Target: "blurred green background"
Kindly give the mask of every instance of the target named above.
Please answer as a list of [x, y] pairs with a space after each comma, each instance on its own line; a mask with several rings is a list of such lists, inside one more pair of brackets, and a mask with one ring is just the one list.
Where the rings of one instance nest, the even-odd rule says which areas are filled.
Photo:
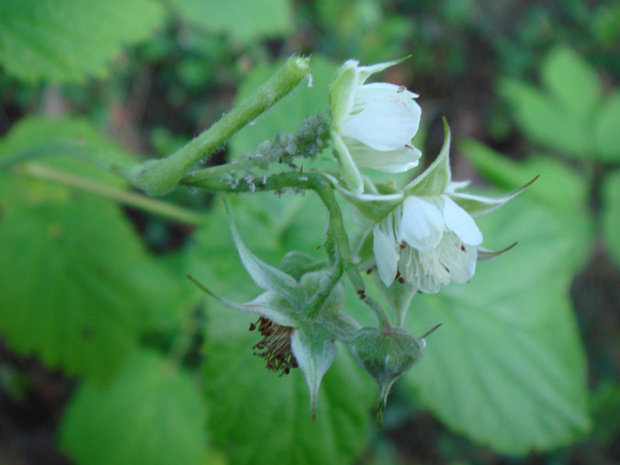
[[[412, 312], [417, 333], [442, 320], [444, 327], [430, 340], [436, 348], [392, 393], [382, 430], [372, 424], [374, 387], [341, 348], [334, 370], [325, 379], [315, 425], [309, 419], [305, 386], [299, 374], [281, 378], [265, 372], [249, 348], [258, 341], [246, 330], [250, 320], [207, 303], [183, 278], [190, 272], [221, 294], [239, 302], [258, 293], [238, 262], [219, 199], [184, 188], [161, 200], [208, 218], [206, 225], [168, 219], [61, 184], [78, 179], [127, 192], [125, 183], [84, 161], [60, 154], [0, 171], [0, 464], [285, 464], [620, 465], [620, 3], [611, 1], [337, 0], [113, 0], [0, 0], [0, 161], [61, 137], [86, 142], [108, 157], [130, 161], [165, 156], [209, 126], [272, 73], [293, 52], [312, 56], [312, 81], [236, 136], [209, 161], [218, 164], [251, 150], [280, 131], [294, 131], [304, 117], [327, 109], [327, 85], [334, 70], [349, 57], [368, 64], [410, 55], [408, 59], [381, 77], [420, 94], [424, 127], [414, 141], [430, 163], [443, 142], [442, 118], [446, 116], [453, 133], [452, 163], [454, 180], [473, 179], [475, 189], [512, 189], [541, 174], [533, 189], [481, 223], [489, 248], [521, 242], [508, 256], [481, 266], [471, 285], [449, 288], [443, 297], [423, 296]], [[244, 239], [264, 260], [277, 264], [292, 247], [320, 256], [325, 215], [314, 198], [264, 196], [229, 199]], [[553, 348], [554, 358], [528, 344], [529, 338], [511, 340], [511, 327], [530, 327]], [[506, 372], [504, 383], [488, 380], [486, 397], [469, 375]], [[538, 361], [539, 378], [519, 378], [533, 358]], [[457, 355], [475, 352], [479, 366], [469, 369]], [[455, 314], [470, 332], [449, 332]], [[487, 311], [509, 315], [498, 323], [480, 317]], [[539, 392], [540, 383], [552, 379], [562, 384]], [[530, 391], [539, 397], [520, 404]]]

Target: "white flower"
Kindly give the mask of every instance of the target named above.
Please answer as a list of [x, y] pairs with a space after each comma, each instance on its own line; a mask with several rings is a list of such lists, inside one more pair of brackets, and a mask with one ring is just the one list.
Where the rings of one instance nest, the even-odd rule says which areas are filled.
[[393, 211], [374, 226], [373, 250], [379, 275], [384, 284], [389, 287], [396, 278], [412, 284], [421, 292], [434, 293], [451, 281], [466, 283], [472, 278], [475, 272], [477, 259], [477, 246], [482, 243], [482, 234], [471, 216], [445, 193], [439, 196], [427, 197], [409, 196]]
[[395, 62], [383, 63], [367, 67], [359, 67], [357, 61], [349, 60], [338, 70], [330, 88], [330, 96], [332, 111], [332, 123], [331, 134], [343, 176], [351, 189], [360, 193], [364, 190], [358, 167], [366, 167], [389, 173], [397, 173], [406, 171], [417, 166], [421, 155], [421, 151], [411, 145], [411, 141], [419, 128], [421, 108], [414, 100], [418, 95], [394, 84], [384, 83], [363, 84], [367, 78], [373, 74], [395, 64]]

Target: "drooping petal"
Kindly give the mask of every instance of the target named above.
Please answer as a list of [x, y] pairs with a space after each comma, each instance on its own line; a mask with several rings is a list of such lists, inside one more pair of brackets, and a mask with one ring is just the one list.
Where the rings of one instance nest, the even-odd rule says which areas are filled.
[[384, 284], [389, 287], [396, 277], [399, 256], [398, 247], [395, 237], [391, 237], [380, 229], [378, 225], [374, 229], [373, 250], [379, 275]]
[[418, 104], [412, 100], [400, 99], [391, 99], [371, 102], [359, 113], [346, 120], [341, 127], [341, 133], [343, 137], [357, 140], [377, 150], [394, 150], [400, 148], [409, 143], [416, 133], [420, 122], [421, 110]]
[[383, 151], [378, 151], [367, 146], [357, 143], [350, 143], [349, 148], [350, 152], [357, 166], [369, 168], [388, 173], [399, 173], [407, 171], [417, 166], [423, 152], [412, 146], [403, 146], [395, 150]]
[[421, 251], [429, 250], [435, 247], [441, 240], [445, 225], [444, 219], [442, 214], [436, 206], [418, 197], [411, 196], [406, 198], [403, 204], [403, 211], [400, 234], [405, 241], [411, 246]]
[[444, 204], [443, 211], [446, 227], [457, 235], [465, 244], [472, 245], [479, 245], [482, 243], [483, 237], [481, 232], [473, 219], [468, 212], [455, 203], [451, 198], [443, 194], [442, 199]]
[[291, 338], [292, 346], [292, 350], [299, 366], [303, 372], [310, 392], [310, 398], [311, 410], [314, 418], [319, 388], [322, 378], [331, 365], [335, 358], [337, 350], [329, 332], [318, 324], [309, 323], [299, 329], [294, 331]]
[[475, 273], [477, 258], [477, 247], [475, 246], [464, 244], [456, 234], [448, 232], [444, 234], [443, 240], [434, 251], [438, 261], [449, 275], [449, 279], [462, 284], [470, 281]]

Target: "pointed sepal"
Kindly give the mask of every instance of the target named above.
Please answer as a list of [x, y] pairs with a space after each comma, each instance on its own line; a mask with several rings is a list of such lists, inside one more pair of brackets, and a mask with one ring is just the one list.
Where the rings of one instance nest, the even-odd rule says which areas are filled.
[[463, 193], [450, 193], [448, 194], [455, 202], [469, 213], [473, 217], [475, 217], [487, 214], [500, 207], [521, 193], [531, 185], [539, 178], [537, 176], [518, 189], [496, 197], [486, 197]]
[[313, 419], [315, 418], [317, 401], [320, 384], [323, 377], [333, 362], [337, 353], [337, 349], [331, 334], [320, 325], [315, 323], [307, 323], [301, 328], [295, 331], [292, 336], [292, 350], [299, 367], [303, 371], [310, 395], [310, 403]]
[[433, 196], [442, 195], [450, 183], [451, 179], [451, 171], [450, 167], [449, 154], [451, 139], [451, 132], [446, 120], [444, 118], [444, 123], [445, 137], [443, 146], [438, 156], [432, 164], [421, 174], [405, 187], [404, 191], [407, 196], [413, 195], [416, 196]]
[[477, 248], [477, 261], [484, 261], [491, 260], [500, 256], [504, 254], [510, 250], [517, 245], [517, 241], [509, 246], [501, 250], [496, 251], [487, 249], [480, 247]]
[[395, 323], [397, 327], [402, 328], [413, 298], [417, 292], [417, 288], [409, 282], [400, 282], [396, 279], [390, 286], [386, 286], [382, 279], [380, 278], [379, 273], [375, 273], [375, 282], [380, 291], [388, 303], [394, 314], [395, 318]]
[[284, 297], [295, 307], [300, 307], [304, 305], [306, 301], [306, 294], [294, 278], [278, 269], [263, 262], [254, 255], [245, 245], [242, 241], [226, 205], [231, 232], [241, 260], [248, 273], [261, 289], [274, 291]]

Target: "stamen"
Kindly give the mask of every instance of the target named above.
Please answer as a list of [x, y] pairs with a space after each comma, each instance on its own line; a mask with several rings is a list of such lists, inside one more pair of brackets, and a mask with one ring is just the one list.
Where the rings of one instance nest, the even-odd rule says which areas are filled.
[[266, 359], [267, 363], [266, 368], [276, 372], [281, 371], [280, 375], [289, 374], [292, 368], [297, 368], [298, 364], [292, 352], [291, 345], [291, 336], [294, 329], [292, 327], [282, 326], [268, 319], [261, 316], [257, 322], [250, 325], [250, 331], [254, 331], [257, 327], [263, 338], [260, 342], [253, 346], [253, 349], [259, 349], [253, 353], [259, 357]]

